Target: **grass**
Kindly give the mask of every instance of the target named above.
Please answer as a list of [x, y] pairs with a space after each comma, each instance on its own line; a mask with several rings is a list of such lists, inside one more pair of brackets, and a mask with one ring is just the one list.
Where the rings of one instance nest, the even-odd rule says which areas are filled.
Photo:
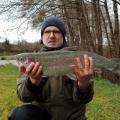
[[104, 80], [97, 80], [97, 78], [94, 82], [94, 86], [95, 92], [93, 100], [88, 104], [87, 112], [87, 116], [90, 118], [87, 120], [120, 120], [120, 86], [113, 84], [111, 82]]
[[18, 76], [18, 72], [17, 67], [10, 65], [8, 66], [1, 66], [0, 69], [0, 120], [6, 120], [8, 115], [13, 108], [18, 105], [21, 104], [19, 100], [17, 99], [16, 94], [16, 90], [15, 92], [16, 86], [16, 77]]
[[[93, 100], [88, 104], [87, 108], [87, 112], [86, 114], [88, 118], [88, 120], [120, 120], [120, 86], [113, 84], [106, 80], [102, 80], [96, 79], [94, 81], [94, 86], [95, 92]], [[7, 120], [7, 117], [12, 109], [21, 104], [22, 104], [18, 99], [16, 96], [16, 79], [19, 73], [17, 67], [10, 65], [6, 65], [8, 66], [4, 66], [0, 67], [0, 120]]]

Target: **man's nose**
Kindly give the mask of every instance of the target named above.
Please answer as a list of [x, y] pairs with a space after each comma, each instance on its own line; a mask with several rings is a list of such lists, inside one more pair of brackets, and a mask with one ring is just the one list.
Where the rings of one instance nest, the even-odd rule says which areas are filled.
[[49, 36], [51, 37], [55, 37], [55, 35], [53, 31], [51, 31]]

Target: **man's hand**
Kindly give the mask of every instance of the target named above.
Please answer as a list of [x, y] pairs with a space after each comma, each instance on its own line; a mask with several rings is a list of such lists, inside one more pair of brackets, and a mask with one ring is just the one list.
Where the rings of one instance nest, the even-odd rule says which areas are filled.
[[22, 63], [19, 64], [19, 71], [23, 74], [28, 77], [30, 77], [30, 79], [32, 83], [33, 84], [37, 86], [40, 85], [41, 80], [42, 70], [43, 69], [42, 65], [41, 65], [37, 62], [35, 63], [33, 62], [32, 61], [26, 69]]
[[80, 59], [81, 58], [76, 58], [76, 62], [73, 69], [77, 79], [78, 85], [80, 88], [84, 90], [85, 89], [89, 86], [90, 82], [91, 79], [94, 71], [94, 66], [92, 57], [87, 56], [89, 55], [84, 55], [84, 58], [82, 62]]

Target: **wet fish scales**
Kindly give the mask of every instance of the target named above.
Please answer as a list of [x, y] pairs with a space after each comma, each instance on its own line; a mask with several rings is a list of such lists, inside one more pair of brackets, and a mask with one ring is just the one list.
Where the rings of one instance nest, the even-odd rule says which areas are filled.
[[95, 53], [86, 51], [69, 51], [63, 50], [60, 50], [56, 51], [45, 52], [33, 53], [24, 53], [18, 54], [16, 55], [16, 59], [17, 61], [22, 63], [26, 66], [32, 61], [36, 62], [40, 62], [44, 67], [44, 75], [50, 76], [53, 75], [65, 75], [67, 73], [71, 72], [71, 67], [70, 67], [73, 63], [74, 62], [76, 57], [81, 57], [85, 54], [89, 55], [89, 56], [93, 57], [93, 58], [95, 62], [95, 67], [100, 68], [113, 69], [116, 64], [118, 64], [114, 61], [105, 57], [99, 55]]

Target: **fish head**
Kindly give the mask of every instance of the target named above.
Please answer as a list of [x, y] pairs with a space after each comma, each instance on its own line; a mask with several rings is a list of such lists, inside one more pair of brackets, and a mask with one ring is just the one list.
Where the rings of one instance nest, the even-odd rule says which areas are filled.
[[27, 66], [32, 62], [34, 62], [34, 59], [33, 58], [29, 58], [31, 57], [26, 55], [26, 54], [20, 54], [16, 55], [16, 60], [18, 64], [18, 65], [22, 63], [25, 67]]

